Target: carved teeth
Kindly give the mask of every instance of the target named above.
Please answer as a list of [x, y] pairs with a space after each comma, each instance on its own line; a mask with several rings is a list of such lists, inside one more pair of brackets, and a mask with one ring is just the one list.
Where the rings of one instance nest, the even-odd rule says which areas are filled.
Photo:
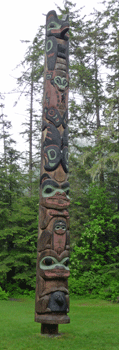
[[56, 69], [57, 69], [61, 70], [66, 71], [66, 65], [58, 63], [56, 63]]
[[55, 62], [66, 65], [66, 59], [60, 58], [62, 57], [57, 57], [57, 61]]

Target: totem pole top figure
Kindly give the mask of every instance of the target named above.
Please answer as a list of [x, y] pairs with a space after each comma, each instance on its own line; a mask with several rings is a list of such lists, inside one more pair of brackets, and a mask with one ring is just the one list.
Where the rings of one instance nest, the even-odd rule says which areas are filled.
[[69, 34], [67, 33], [69, 29], [68, 15], [64, 16], [64, 18], [62, 20], [58, 19], [57, 15], [55, 11], [49, 11], [46, 17], [46, 36], [54, 36], [56, 37], [64, 40], [68, 40], [69, 38]]

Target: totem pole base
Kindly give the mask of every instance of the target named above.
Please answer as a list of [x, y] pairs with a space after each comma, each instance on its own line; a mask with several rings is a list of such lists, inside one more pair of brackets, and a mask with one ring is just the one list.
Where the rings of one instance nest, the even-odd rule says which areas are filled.
[[56, 313], [56, 315], [52, 313], [53, 314], [45, 314], [40, 315], [36, 313], [35, 316], [35, 322], [38, 322], [42, 324], [43, 325], [47, 325], [49, 326], [47, 327], [56, 325], [61, 324], [65, 324], [70, 323], [70, 319], [68, 315], [61, 315], [63, 314], [57, 315]]
[[58, 324], [47, 324], [43, 323], [42, 325], [41, 323], [41, 334], [56, 335], [58, 334]]

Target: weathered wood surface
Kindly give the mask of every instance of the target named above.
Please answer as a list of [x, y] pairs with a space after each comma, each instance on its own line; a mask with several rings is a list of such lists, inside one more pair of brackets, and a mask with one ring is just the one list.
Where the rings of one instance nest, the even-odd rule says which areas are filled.
[[[69, 310], [69, 301], [68, 284], [67, 280], [69, 275], [69, 247], [70, 243], [69, 234], [69, 217], [68, 208], [70, 203], [69, 196], [68, 167], [68, 94], [69, 85], [68, 64], [68, 41], [69, 37], [68, 33], [69, 25], [67, 16], [64, 20], [59, 20], [55, 11], [50, 11], [46, 17], [46, 32], [45, 55], [44, 84], [42, 127], [41, 156], [40, 191], [39, 226], [37, 249], [37, 265], [36, 288], [35, 321], [42, 323], [42, 332], [47, 333], [51, 329], [50, 324], [69, 323], [71, 319], [66, 315]], [[48, 327], [43, 325], [48, 324]]]
[[58, 318], [56, 313], [56, 315], [51, 314], [39, 315], [41, 314], [37, 315], [36, 316], [35, 321], [44, 324], [42, 323], [51, 324], [65, 324], [70, 323], [70, 319], [68, 315], [58, 315]]

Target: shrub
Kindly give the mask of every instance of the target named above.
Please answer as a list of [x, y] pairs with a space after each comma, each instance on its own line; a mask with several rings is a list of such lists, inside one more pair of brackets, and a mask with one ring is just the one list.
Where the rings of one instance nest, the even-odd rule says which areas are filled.
[[8, 291], [7, 293], [3, 290], [2, 289], [0, 286], [0, 300], [8, 300], [9, 295]]
[[88, 271], [90, 272], [85, 272], [77, 279], [71, 276], [69, 278], [69, 288], [70, 294], [84, 296], [88, 296], [92, 298], [94, 298], [98, 297], [102, 299], [110, 300], [115, 302], [119, 302], [119, 284], [118, 279], [115, 278], [117, 277], [112, 277], [111, 274], [100, 272], [101, 273], [96, 273], [92, 271]]

